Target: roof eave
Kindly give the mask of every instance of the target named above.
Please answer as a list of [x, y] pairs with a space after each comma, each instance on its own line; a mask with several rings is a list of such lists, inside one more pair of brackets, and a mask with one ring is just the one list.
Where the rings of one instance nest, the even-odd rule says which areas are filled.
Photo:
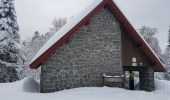
[[161, 73], [162, 72], [166, 71], [163, 65], [154, 54], [146, 44], [142, 38], [140, 38], [140, 35], [138, 33], [130, 23], [124, 15], [117, 6], [112, 0], [104, 0], [94, 9], [86, 16], [76, 25], [63, 37], [58, 41], [51, 47], [45, 52], [35, 60], [29, 65], [31, 69], [35, 69], [39, 67], [43, 61], [45, 61], [52, 52], [58, 47], [63, 44], [65, 40], [66, 40], [73, 35], [73, 34], [79, 27], [87, 22], [94, 14], [100, 10], [100, 8], [107, 4], [107, 6], [111, 8], [112, 11], [115, 16], [126, 29], [128, 32], [133, 38], [137, 43], [143, 45], [146, 51], [144, 51], [150, 54], [147, 54], [152, 61], [156, 62], [156, 68], [157, 66]]

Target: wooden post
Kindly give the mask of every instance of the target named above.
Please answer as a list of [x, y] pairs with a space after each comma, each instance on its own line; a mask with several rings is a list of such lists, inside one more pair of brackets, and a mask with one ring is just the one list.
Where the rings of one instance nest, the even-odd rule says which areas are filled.
[[105, 76], [107, 75], [103, 74], [103, 86], [107, 85], [105, 83]]

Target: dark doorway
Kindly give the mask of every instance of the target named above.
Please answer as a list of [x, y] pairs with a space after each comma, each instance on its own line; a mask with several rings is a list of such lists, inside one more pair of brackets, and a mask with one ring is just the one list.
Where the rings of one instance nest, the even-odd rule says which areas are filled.
[[126, 68], [124, 68], [125, 76], [125, 82], [124, 86], [126, 89], [133, 90], [138, 90], [139, 88], [140, 81], [139, 83], [140, 80], [139, 77], [139, 71], [133, 69], [135, 68], [131, 66], [131, 68], [126, 66]]

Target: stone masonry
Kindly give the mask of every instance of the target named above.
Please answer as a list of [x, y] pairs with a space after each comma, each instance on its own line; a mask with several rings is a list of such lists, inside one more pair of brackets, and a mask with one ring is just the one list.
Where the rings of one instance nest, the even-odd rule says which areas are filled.
[[147, 68], [143, 67], [145, 68], [140, 68], [139, 74], [140, 80], [140, 90], [151, 91], [155, 90], [154, 77], [154, 72], [152, 68]]
[[[59, 48], [50, 56], [46, 62], [42, 64], [41, 69], [41, 70], [40, 92], [45, 93], [57, 91], [65, 89], [73, 88], [78, 87], [93, 87], [103, 86], [103, 74], [110, 75], [122, 75], [123, 73], [122, 63], [121, 60], [122, 56], [121, 51], [121, 34], [120, 25], [113, 15], [108, 9], [104, 8], [103, 8], [93, 17], [91, 18], [90, 22], [86, 25], [82, 26], [77, 32], [76, 31], [70, 40]], [[122, 85], [120, 84], [115, 84], [116, 87]]]

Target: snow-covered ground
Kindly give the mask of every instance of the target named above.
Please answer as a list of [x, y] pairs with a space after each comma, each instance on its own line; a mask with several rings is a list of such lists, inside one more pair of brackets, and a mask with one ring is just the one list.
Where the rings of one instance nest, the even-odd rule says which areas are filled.
[[59, 92], [44, 94], [37, 93], [38, 87], [38, 86], [34, 80], [30, 78], [27, 78], [20, 81], [12, 83], [1, 83], [0, 86], [0, 100], [170, 100], [170, 81], [156, 80], [156, 90], [152, 92], [138, 91], [133, 91], [117, 88], [102, 87], [84, 88], [79, 88], [61, 91]]

